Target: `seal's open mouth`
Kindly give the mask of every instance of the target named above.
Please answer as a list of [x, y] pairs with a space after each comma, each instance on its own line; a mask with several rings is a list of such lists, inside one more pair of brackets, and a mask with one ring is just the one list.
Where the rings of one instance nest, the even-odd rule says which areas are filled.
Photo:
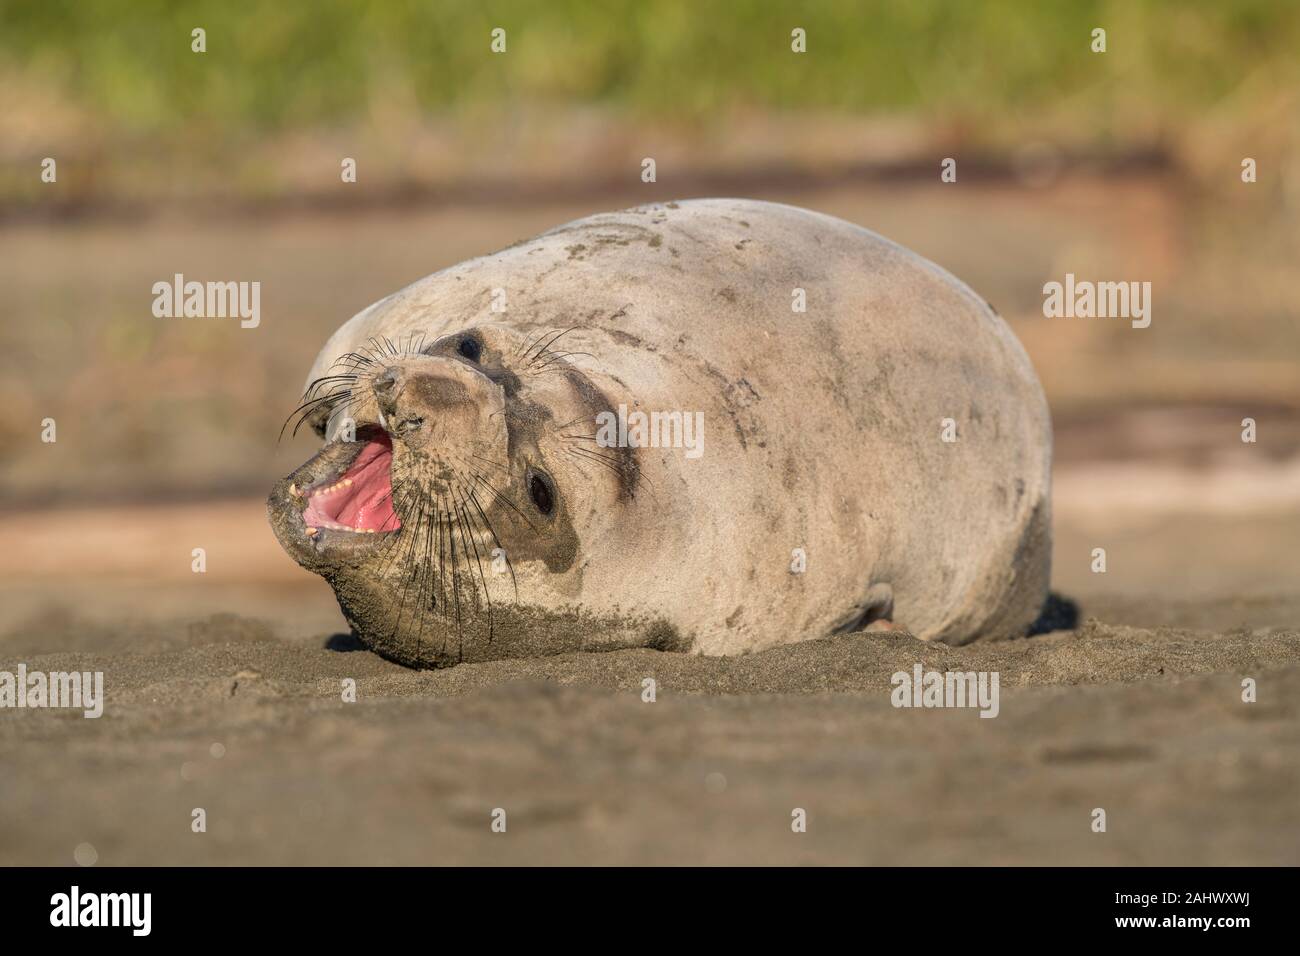
[[375, 429], [364, 437], [364, 445], [345, 471], [332, 480], [326, 480], [306, 489], [298, 489], [298, 494], [307, 499], [307, 504], [302, 513], [303, 524], [308, 528], [357, 533], [388, 532], [398, 530], [402, 526], [392, 504], [391, 468], [392, 458], [392, 440], [383, 430]]
[[393, 448], [391, 436], [378, 425], [360, 427], [355, 441], [328, 441], [317, 454], [275, 485], [268, 499], [268, 517], [280, 543], [302, 566], [324, 573], [322, 569], [345, 564], [398, 533], [403, 525], [394, 508], [392, 478]]

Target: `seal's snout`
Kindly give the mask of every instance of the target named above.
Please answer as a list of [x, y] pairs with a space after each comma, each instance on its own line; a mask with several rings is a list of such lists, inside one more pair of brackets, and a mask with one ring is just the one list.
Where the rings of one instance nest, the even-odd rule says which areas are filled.
[[371, 389], [380, 412], [386, 419], [391, 420], [397, 418], [397, 407], [398, 399], [403, 390], [404, 373], [400, 367], [386, 367], [375, 375], [371, 383]]
[[372, 383], [372, 387], [377, 397], [384, 397], [389, 396], [395, 391], [400, 375], [400, 370], [390, 367], [384, 369], [377, 375]]
[[392, 415], [400, 405], [413, 405], [428, 410], [448, 409], [458, 406], [489, 402], [496, 386], [484, 376], [460, 363], [427, 359], [417, 364], [388, 366], [376, 373], [371, 380], [370, 387], [376, 400], [386, 415]]
[[456, 457], [461, 449], [472, 445], [480, 448], [495, 447], [499, 436], [503, 395], [501, 387], [487, 376], [463, 361], [442, 356], [419, 356], [409, 360], [392, 362], [374, 373], [369, 383], [383, 425], [406, 449], [442, 459]]

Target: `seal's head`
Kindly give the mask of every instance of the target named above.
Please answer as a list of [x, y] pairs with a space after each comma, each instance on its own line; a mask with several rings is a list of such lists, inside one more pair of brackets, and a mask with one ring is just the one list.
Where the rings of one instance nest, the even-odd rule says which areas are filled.
[[416, 334], [396, 343], [384, 338], [339, 357], [329, 372], [311, 383], [296, 417], [330, 438], [319, 453], [275, 486], [267, 505], [280, 544], [301, 564], [328, 579], [359, 639], [381, 654], [412, 666], [439, 666], [464, 660], [528, 656], [619, 639], [608, 635], [592, 642], [593, 627], [575, 608], [582, 581], [584, 545], [616, 536], [622, 510], [636, 495], [641, 478], [635, 449], [597, 444], [596, 417], [612, 409], [611, 382], [576, 366], [561, 329], [525, 333], [487, 324], [443, 336], [429, 344]]

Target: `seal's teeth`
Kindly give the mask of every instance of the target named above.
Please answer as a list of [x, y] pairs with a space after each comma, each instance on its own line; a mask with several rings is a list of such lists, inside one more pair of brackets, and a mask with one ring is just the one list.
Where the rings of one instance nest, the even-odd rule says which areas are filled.
[[294, 497], [301, 497], [299, 490], [297, 488], [296, 483], [291, 483], [289, 490], [289, 493]]
[[314, 527], [308, 527], [305, 532], [308, 537], [313, 537], [318, 533], [318, 529]]
[[353, 483], [352, 479], [346, 477], [342, 482], [343, 487], [350, 487]]

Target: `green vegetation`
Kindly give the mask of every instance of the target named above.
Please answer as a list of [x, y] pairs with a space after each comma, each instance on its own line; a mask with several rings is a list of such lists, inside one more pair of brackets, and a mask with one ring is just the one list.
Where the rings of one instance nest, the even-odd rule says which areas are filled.
[[[530, 103], [604, 104], [638, 117], [701, 121], [745, 108], [864, 113], [916, 112], [938, 120], [973, 123], [1013, 114], [1074, 113], [1095, 129], [1131, 108], [1192, 117], [1252, 79], [1267, 89], [1294, 82], [1300, 39], [1300, 5], [1289, 0], [909, 0], [788, 4], [753, 0], [523, 0], [250, 2], [246, 0], [3, 0], [0, 4], [0, 76], [9, 108], [21, 109], [24, 90], [42, 86], [119, 134], [186, 135], [246, 131], [283, 131], [346, 124], [366, 118], [378, 104], [415, 115]], [[1101, 58], [1089, 51], [1090, 31], [1098, 25], [1108, 30], [1108, 52]], [[508, 55], [489, 53], [489, 31], [498, 25], [508, 31]], [[808, 54], [790, 53], [790, 30], [797, 25], [808, 30]], [[207, 29], [207, 55], [190, 52], [190, 30], [199, 25]]]

